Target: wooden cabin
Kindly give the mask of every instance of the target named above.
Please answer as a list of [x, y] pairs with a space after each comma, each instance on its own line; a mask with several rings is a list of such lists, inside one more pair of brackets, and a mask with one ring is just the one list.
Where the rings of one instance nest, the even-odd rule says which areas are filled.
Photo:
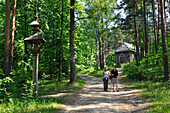
[[128, 62], [132, 62], [133, 61], [135, 57], [134, 52], [135, 54], [135, 47], [131, 44], [125, 42], [125, 43], [122, 44], [119, 48], [115, 50], [115, 63], [116, 63], [118, 67], [123, 67], [124, 64]]

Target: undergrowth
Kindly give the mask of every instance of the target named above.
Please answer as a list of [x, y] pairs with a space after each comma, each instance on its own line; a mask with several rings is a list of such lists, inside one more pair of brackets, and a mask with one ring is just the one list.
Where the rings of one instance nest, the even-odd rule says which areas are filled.
[[[0, 104], [0, 112], [3, 113], [22, 113], [26, 112], [33, 113], [55, 113], [60, 109], [62, 105], [61, 103], [65, 98], [65, 96], [61, 96], [63, 97], [48, 98], [50, 97], [40, 97], [32, 98], [34, 97], [20, 98], [10, 98], [7, 100], [2, 100]], [[85, 81], [84, 81], [77, 77], [77, 80], [75, 84], [74, 85], [70, 85], [69, 83], [69, 79], [68, 77], [66, 78], [60, 82], [56, 81], [56, 79], [48, 80], [39, 80], [39, 95], [44, 95], [57, 94], [63, 92], [63, 93], [66, 92], [82, 89], [85, 85]]]

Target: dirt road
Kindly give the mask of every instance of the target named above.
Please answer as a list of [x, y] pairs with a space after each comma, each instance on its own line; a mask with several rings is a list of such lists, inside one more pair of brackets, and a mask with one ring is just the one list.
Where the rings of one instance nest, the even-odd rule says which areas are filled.
[[135, 89], [131, 87], [127, 87], [127, 86], [121, 83], [119, 83], [119, 92], [113, 92], [112, 86], [109, 80], [109, 87], [108, 92], [104, 92], [103, 89], [103, 83], [101, 79], [102, 78], [99, 78], [87, 75], [77, 75], [80, 77], [84, 80], [86, 81], [86, 87], [79, 91], [75, 92], [74, 92], [68, 96], [66, 100], [62, 103], [64, 104], [61, 111], [58, 112], [61, 113], [144, 113], [144, 109], [149, 103], [146, 102], [142, 100], [142, 98], [139, 92], [141, 91]]

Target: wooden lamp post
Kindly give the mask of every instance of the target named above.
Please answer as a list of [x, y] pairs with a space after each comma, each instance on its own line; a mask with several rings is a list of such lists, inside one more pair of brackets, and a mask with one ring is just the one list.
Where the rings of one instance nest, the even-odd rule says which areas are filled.
[[38, 32], [40, 31], [39, 26], [40, 28], [40, 25], [37, 20], [38, 18], [36, 15], [36, 20], [30, 23], [29, 25], [32, 27], [33, 33], [32, 35], [24, 39], [24, 42], [30, 44], [31, 44], [30, 52], [33, 54], [33, 77], [32, 75], [33, 83], [33, 96], [37, 95], [38, 93], [37, 94], [38, 90], [38, 68], [39, 58], [39, 54], [42, 53], [42, 47], [46, 41], [40, 36]]

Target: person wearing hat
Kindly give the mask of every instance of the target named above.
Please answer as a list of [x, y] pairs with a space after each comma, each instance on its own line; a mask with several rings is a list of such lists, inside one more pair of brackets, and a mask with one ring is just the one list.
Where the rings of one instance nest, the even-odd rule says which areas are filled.
[[111, 69], [111, 74], [112, 78], [111, 76], [111, 81], [113, 85], [113, 92], [115, 92], [114, 87], [116, 84], [116, 89], [117, 93], [119, 90], [118, 89], [118, 84], [117, 86], [118, 80], [118, 72], [116, 68], [116, 67], [115, 65], [112, 71]]

